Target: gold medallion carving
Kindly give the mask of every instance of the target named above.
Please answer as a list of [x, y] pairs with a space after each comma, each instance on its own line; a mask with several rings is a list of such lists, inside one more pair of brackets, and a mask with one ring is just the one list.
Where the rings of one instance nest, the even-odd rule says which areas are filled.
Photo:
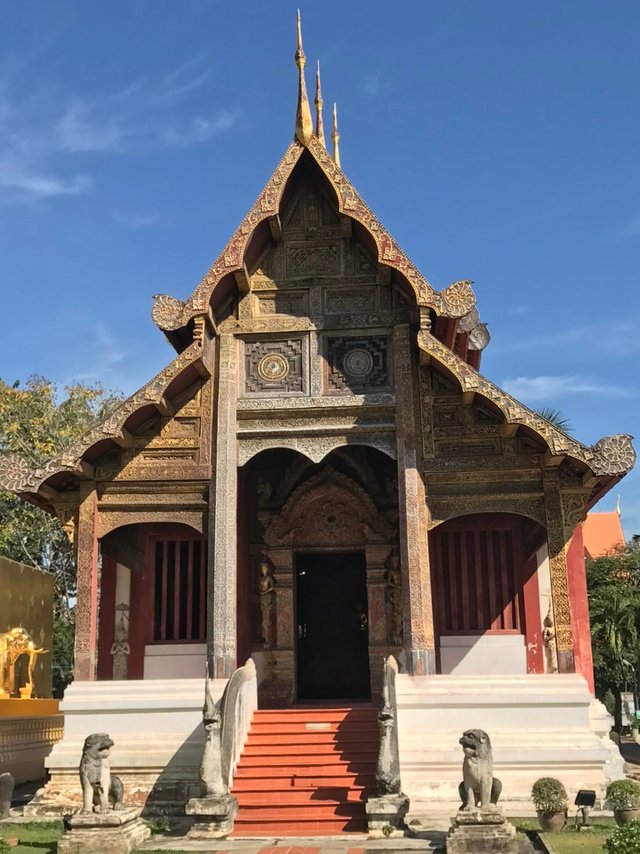
[[279, 382], [283, 380], [288, 376], [290, 368], [287, 359], [279, 353], [267, 353], [259, 362], [257, 366], [257, 371], [260, 377], [267, 382]]

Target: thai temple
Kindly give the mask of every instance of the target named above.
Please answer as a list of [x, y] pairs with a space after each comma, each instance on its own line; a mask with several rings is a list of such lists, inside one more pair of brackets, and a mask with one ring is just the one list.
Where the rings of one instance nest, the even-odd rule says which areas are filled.
[[[378, 741], [376, 711], [382, 694], [383, 662], [392, 655], [398, 664], [395, 707], [402, 788], [415, 812], [441, 811], [457, 803], [463, 729], [481, 728], [490, 733], [505, 803], [529, 802], [531, 782], [543, 775], [559, 776], [571, 793], [622, 776], [622, 760], [609, 735], [611, 719], [595, 698], [581, 522], [588, 512], [635, 464], [630, 435], [615, 435], [586, 446], [511, 397], [480, 372], [489, 336], [469, 280], [436, 291], [362, 199], [341, 168], [337, 114], [325, 132], [319, 70], [313, 116], [305, 81], [305, 55], [298, 29], [296, 134], [255, 202], [187, 300], [156, 296], [151, 317], [175, 353], [159, 373], [74, 444], [39, 469], [10, 456], [0, 459], [0, 485], [61, 520], [77, 551], [77, 624], [75, 676], [63, 699], [64, 734], [47, 760], [50, 779], [27, 812], [61, 812], [78, 799], [77, 765], [85, 736], [106, 731], [116, 742], [110, 761], [130, 800], [153, 811], [181, 813], [198, 785], [206, 662], [218, 697], [235, 669], [251, 658], [257, 671], [256, 708], [232, 784], [240, 805], [235, 831], [281, 833], [298, 831], [315, 808], [314, 833], [357, 828], [363, 815], [360, 799], [347, 797], [336, 804], [315, 795], [322, 785], [361, 791], [374, 776]], [[302, 735], [343, 732], [341, 758], [317, 764]], [[277, 811], [254, 794], [280, 792]], [[274, 739], [260, 752], [257, 725]]]

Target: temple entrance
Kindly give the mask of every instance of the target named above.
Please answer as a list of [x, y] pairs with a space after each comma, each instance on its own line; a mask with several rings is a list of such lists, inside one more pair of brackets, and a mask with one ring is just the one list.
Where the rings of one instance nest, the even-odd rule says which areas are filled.
[[361, 552], [330, 553], [298, 554], [296, 558], [296, 648], [297, 696], [299, 700], [336, 699], [370, 699], [369, 651], [366, 574], [365, 554]]

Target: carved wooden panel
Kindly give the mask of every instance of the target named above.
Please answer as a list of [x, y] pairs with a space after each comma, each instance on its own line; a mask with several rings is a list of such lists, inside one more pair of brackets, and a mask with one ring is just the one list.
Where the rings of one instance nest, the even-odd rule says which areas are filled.
[[373, 335], [369, 336], [326, 336], [326, 356], [327, 366], [326, 387], [328, 392], [359, 392], [390, 387], [389, 356], [389, 343], [387, 335]]
[[287, 278], [305, 278], [311, 276], [338, 276], [342, 273], [341, 252], [341, 244], [336, 242], [326, 244], [318, 243], [297, 245], [293, 244], [285, 245], [285, 269]]
[[377, 304], [377, 293], [379, 289], [374, 286], [359, 286], [347, 289], [343, 288], [327, 288], [324, 293], [325, 299], [325, 310], [326, 314], [362, 313], [375, 311]]
[[244, 361], [245, 367], [244, 392], [249, 394], [292, 393], [304, 393], [306, 389], [305, 341], [300, 337], [289, 337], [285, 339], [274, 339], [263, 341], [246, 341], [244, 347], [245, 357]]
[[286, 292], [276, 292], [260, 293], [256, 301], [257, 307], [257, 315], [261, 317], [267, 316], [284, 315], [301, 317], [308, 314], [308, 294], [305, 292], [297, 292], [290, 291]]

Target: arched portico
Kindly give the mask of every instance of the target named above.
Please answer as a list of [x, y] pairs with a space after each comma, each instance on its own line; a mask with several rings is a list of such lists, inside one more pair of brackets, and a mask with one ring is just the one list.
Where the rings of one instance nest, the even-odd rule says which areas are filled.
[[201, 531], [185, 523], [155, 520], [115, 527], [100, 540], [101, 562], [97, 668], [97, 679], [107, 680], [199, 677], [203, 671], [206, 653], [207, 595], [207, 542]]
[[396, 461], [369, 447], [349, 446], [334, 450], [317, 464], [288, 448], [262, 452], [241, 470], [240, 484], [245, 522], [239, 532], [239, 590], [249, 590], [245, 626], [239, 625], [239, 641], [244, 634], [249, 650], [262, 668], [261, 699], [262, 703], [288, 703], [295, 699], [368, 697], [379, 690], [381, 662], [391, 651], [398, 655], [402, 645], [401, 608], [401, 577], [398, 565], [398, 511]]

